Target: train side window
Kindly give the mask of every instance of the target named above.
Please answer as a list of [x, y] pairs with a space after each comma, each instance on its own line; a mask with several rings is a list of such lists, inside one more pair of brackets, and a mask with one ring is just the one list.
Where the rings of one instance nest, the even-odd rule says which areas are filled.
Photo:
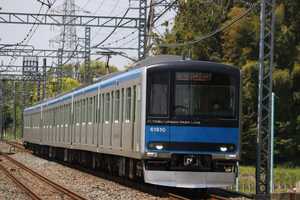
[[88, 109], [87, 111], [88, 113], [87, 112], [88, 117], [87, 122], [90, 122], [88, 123], [92, 122], [92, 117], [93, 113], [92, 106], [92, 97], [91, 97], [87, 99], [88, 101], [88, 107], [87, 105]]
[[97, 121], [98, 119], [98, 123], [101, 123], [101, 116], [102, 112], [101, 114], [102, 110], [101, 112], [102, 106], [102, 94], [98, 94], [98, 108], [97, 112], [98, 116]]
[[77, 122], [77, 103], [75, 100], [73, 103], [73, 111], [74, 112], [73, 115], [74, 113], [73, 118], [75, 125]]
[[120, 103], [120, 92], [118, 89], [116, 92], [115, 90], [115, 94], [114, 105], [115, 103], [114, 108], [114, 121], [115, 123], [119, 123], [119, 119]]
[[88, 116], [89, 118], [88, 114], [89, 102], [89, 98], [87, 98], [84, 100], [85, 104], [85, 115], [84, 122], [86, 122], [87, 124], [88, 120]]
[[72, 103], [70, 103], [69, 106], [69, 124], [71, 125], [73, 123], [72, 120]]
[[137, 96], [136, 92], [137, 94], [136, 87], [135, 85], [133, 88], [133, 118], [132, 119], [134, 123], [136, 120], [136, 94]]
[[82, 117], [81, 123], [82, 121], [84, 123], [86, 120], [86, 101], [84, 98], [82, 101], [82, 115], [81, 113]]
[[64, 124], [66, 119], [65, 118], [65, 105], [61, 105], [63, 106], [60, 108], [62, 108], [61, 113], [62, 118], [61, 123], [62, 124]]
[[80, 103], [78, 100], [76, 103], [76, 114], [75, 112], [76, 123], [80, 123]]
[[100, 99], [100, 103], [99, 114], [100, 112], [99, 117], [99, 121], [101, 124], [104, 123], [104, 116], [105, 108], [104, 110], [105, 100], [105, 94], [101, 94]]
[[97, 111], [96, 113], [97, 109], [97, 103], [96, 98], [97, 100], [96, 96], [97, 98], [97, 95], [93, 97], [93, 123], [96, 123], [97, 119]]
[[53, 126], [57, 125], [56, 124], [56, 110], [57, 109], [53, 108]]
[[110, 104], [111, 105], [110, 112], [111, 113], [110, 117], [110, 121], [113, 122], [113, 118], [114, 104], [114, 91], [113, 91], [109, 94], [111, 95]]
[[122, 88], [121, 93], [121, 105], [120, 112], [121, 110], [120, 114], [121, 112], [121, 117], [120, 121], [123, 122], [124, 114], [124, 102], [125, 104], [124, 97], [124, 88]]
[[131, 115], [132, 99], [132, 94], [131, 87], [130, 87], [126, 89], [126, 100], [125, 115], [125, 122], [129, 122], [131, 119]]
[[82, 103], [80, 99], [78, 102], [78, 114], [77, 112], [78, 119], [78, 123], [81, 123], [82, 113], [81, 103]]
[[104, 106], [105, 113], [104, 115], [105, 123], [109, 123], [110, 115], [110, 93], [106, 93], [105, 98], [105, 108]]

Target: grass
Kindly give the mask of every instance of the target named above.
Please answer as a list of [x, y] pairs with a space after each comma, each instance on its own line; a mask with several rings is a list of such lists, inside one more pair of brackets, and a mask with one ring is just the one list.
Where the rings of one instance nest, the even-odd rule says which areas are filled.
[[[293, 189], [296, 186], [297, 182], [300, 182], [300, 168], [290, 168], [282, 166], [280, 166], [275, 168], [274, 173], [274, 186], [275, 192], [286, 192]], [[240, 169], [240, 173], [239, 180], [240, 190], [244, 192], [248, 192], [253, 193], [255, 190], [255, 168], [253, 167], [245, 166], [241, 166]]]
[[[4, 139], [9, 140], [14, 140], [15, 138], [14, 139], [14, 134], [12, 130], [11, 129], [7, 129], [5, 132]], [[16, 134], [16, 139], [21, 139], [21, 130], [17, 129]]]

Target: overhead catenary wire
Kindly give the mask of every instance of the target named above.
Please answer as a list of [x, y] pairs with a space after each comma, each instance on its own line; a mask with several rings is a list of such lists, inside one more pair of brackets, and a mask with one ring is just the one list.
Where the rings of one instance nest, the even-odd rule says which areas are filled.
[[121, 41], [125, 40], [136, 33], [138, 31], [136, 30], [134, 31], [133, 31], [126, 35], [120, 38], [110, 42], [105, 45], [110, 45], [118, 43]]
[[[118, 6], [120, 2], [120, 0], [117, 0], [116, 3], [113, 8], [110, 12], [110, 14], [112, 14], [116, 11], [115, 10]], [[98, 35], [100, 33], [101, 29], [101, 27], [100, 27], [95, 34], [96, 35]], [[104, 0], [103, 0], [100, 5], [98, 9], [99, 11], [102, 6], [103, 6]], [[98, 12], [97, 10], [96, 12]]]
[[233, 25], [241, 20], [245, 17], [253, 10], [254, 10], [259, 3], [260, 2], [253, 4], [252, 4], [250, 8], [247, 9], [244, 13], [230, 21], [230, 22], [215, 30], [205, 35], [197, 37], [195, 40], [180, 43], [164, 44], [158, 44], [159, 47], [166, 47], [173, 48], [186, 46], [190, 46], [200, 42], [201, 41], [209, 38], [229, 28]]
[[[24, 38], [19, 42], [17, 42], [15, 46], [16, 46], [15, 49], [20, 46], [24, 43], [25, 43], [25, 46], [28, 45], [29, 41], [31, 40], [33, 36], [36, 32], [39, 26], [39, 25], [36, 24], [38, 20], [37, 18], [34, 23], [33, 23], [31, 27]], [[50, 8], [49, 6], [45, 13], [47, 14], [52, 6], [54, 5], [57, 0], [54, 0], [51, 5]], [[11, 65], [15, 57], [13, 56], [15, 55], [13, 55], [9, 62], [9, 65]], [[40, 14], [44, 5], [45, 4], [41, 4], [41, 5], [38, 12]], [[36, 27], [34, 26], [37, 25]]]
[[122, 22], [124, 18], [125, 18], [129, 11], [129, 8], [128, 8], [117, 25], [105, 38], [104, 40], [103, 40], [99, 43], [93, 46], [92, 48], [96, 48], [98, 47], [108, 40], [114, 33], [117, 29], [118, 27]]

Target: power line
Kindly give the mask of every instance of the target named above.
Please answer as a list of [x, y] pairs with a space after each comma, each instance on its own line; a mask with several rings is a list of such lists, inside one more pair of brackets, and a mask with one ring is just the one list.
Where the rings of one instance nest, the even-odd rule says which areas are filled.
[[179, 47], [192, 45], [197, 43], [201, 41], [211, 37], [227, 29], [237, 22], [239, 21], [248, 15], [259, 3], [255, 3], [241, 15], [237, 17], [230, 22], [215, 30], [207, 34], [208, 35], [201, 36], [196, 39], [192, 41], [184, 42], [180, 43], [164, 44], [160, 44], [157, 46], [161, 47], [165, 47], [174, 48]]
[[99, 43], [93, 46], [92, 48], [96, 48], [98, 47], [108, 40], [113, 34], [117, 29], [118, 27], [122, 22], [124, 18], [125, 18], [129, 11], [129, 8], [128, 8], [122, 17], [122, 18], [119, 22], [117, 26], [111, 31], [112, 32], [108, 34], [106, 38]]
[[[115, 5], [111, 11], [110, 10], [111, 15], [114, 11], [115, 13], [115, 10], [118, 6], [120, 2], [120, 0], [117, 0], [116, 4]], [[101, 28], [99, 28], [97, 32], [96, 31], [95, 35], [98, 35], [101, 30]], [[100, 5], [99, 8], [99, 9], [103, 6], [104, 2], [104, 0], [103, 0]], [[97, 10], [96, 12], [98, 12]]]
[[106, 44], [107, 45], [111, 45], [119, 42], [125, 40], [136, 33], [138, 31], [136, 30], [134, 31], [133, 31], [126, 35], [120, 38]]
[[93, 13], [95, 16], [96, 12], [97, 14], [98, 12], [102, 7], [104, 3], [104, 0], [102, 0], [100, 4], [95, 10]]
[[[39, 26], [39, 24], [37, 24], [36, 28], [35, 26], [36, 24], [39, 19], [37, 18], [31, 27], [26, 35], [23, 40], [17, 43], [16, 42], [16, 46], [15, 48], [16, 50], [18, 46], [21, 46], [25, 41], [25, 46], [28, 45], [29, 41], [31, 40], [33, 36], [36, 32]], [[46, 15], [49, 12], [50, 8], [54, 5], [57, 0], [54, 0], [51, 4], [51, 5], [46, 11]], [[41, 13], [42, 9], [45, 4], [42, 3], [40, 8], [38, 12], [40, 15]], [[13, 55], [9, 62], [9, 64], [11, 64], [13, 60], [14, 56]]]
[[90, 2], [90, 0], [87, 0], [83, 7], [81, 8], [85, 9], [86, 7]]
[[[30, 39], [33, 37], [29, 35], [33, 32], [35, 33], [36, 29], [33, 31], [34, 28], [38, 19], [35, 20], [35, 21], [25, 36], [21, 41], [16, 43], [16, 45], [15, 49], [17, 49], [17, 47], [21, 45], [30, 37]], [[41, 4], [40, 8], [39, 9], [38, 14], [41, 14], [42, 9], [44, 5], [45, 4]], [[11, 65], [14, 59], [14, 56], [12, 56], [9, 62], [9, 65]], [[27, 44], [29, 41], [28, 39]]]

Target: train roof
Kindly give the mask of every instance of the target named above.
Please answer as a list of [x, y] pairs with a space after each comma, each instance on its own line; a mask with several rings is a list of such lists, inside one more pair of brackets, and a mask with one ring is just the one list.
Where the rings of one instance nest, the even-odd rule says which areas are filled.
[[157, 66], [168, 67], [167, 63], [172, 63], [172, 67], [180, 64], [177, 62], [184, 62], [193, 65], [197, 64], [197, 66], [205, 67], [210, 69], [214, 68], [217, 69], [224, 68], [224, 66], [227, 70], [234, 71], [240, 71], [236, 68], [228, 65], [211, 62], [206, 61], [202, 61], [186, 60], [180, 56], [166, 55], [161, 55], [157, 56], [149, 57], [136, 63], [127, 70], [125, 71], [117, 72], [102, 76], [93, 83], [89, 85], [82, 85], [82, 86], [70, 91], [45, 100], [23, 110], [26, 112], [27, 111], [39, 110], [41, 106], [45, 105], [49, 105], [65, 100], [72, 98], [72, 96], [76, 96], [84, 92], [87, 92], [93, 89], [94, 90], [99, 87], [103, 86], [109, 82], [113, 82], [116, 79], [127, 79], [131, 77], [135, 76], [141, 72], [143, 68], [150, 66]]

